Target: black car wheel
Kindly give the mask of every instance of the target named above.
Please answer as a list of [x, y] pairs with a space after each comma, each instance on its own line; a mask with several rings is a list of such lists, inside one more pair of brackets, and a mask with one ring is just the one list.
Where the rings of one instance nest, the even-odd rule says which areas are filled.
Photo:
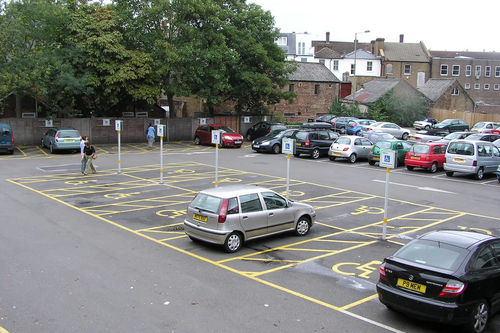
[[42, 140], [41, 138], [41, 148], [44, 148], [45, 147], [44, 142], [43, 138]]
[[445, 128], [444, 131], [448, 133], [450, 133], [450, 129], [449, 128]]
[[49, 150], [52, 155], [54, 152], [53, 146], [51, 142], [49, 145]]
[[475, 306], [471, 316], [471, 318], [467, 326], [467, 330], [472, 333], [480, 333], [484, 331], [487, 325], [489, 317], [489, 307], [488, 303], [484, 300], [480, 300]]
[[427, 125], [423, 128], [426, 130], [430, 129], [430, 127], [431, 126]]
[[402, 138], [402, 140], [407, 140], [408, 138], [408, 133], [403, 133]]
[[199, 137], [195, 137], [194, 142], [196, 145], [200, 145], [201, 141]]
[[272, 148], [272, 152], [275, 154], [279, 154], [281, 152], [281, 148], [279, 144], [274, 144]]
[[479, 168], [479, 169], [475, 175], [474, 176], [476, 180], [482, 180], [484, 176], [484, 170], [483, 168]]
[[330, 161], [335, 161], [336, 159], [336, 157], [334, 156], [329, 156]]
[[446, 174], [446, 176], [451, 177], [453, 176], [454, 172], [450, 171], [447, 171]]
[[375, 165], [376, 162], [372, 160], [370, 160], [368, 161], [369, 165]]
[[224, 249], [228, 252], [232, 253], [237, 251], [241, 248], [243, 241], [242, 236], [240, 233], [234, 232], [230, 234], [229, 234], [224, 243]]
[[415, 170], [414, 169], [414, 167], [412, 166], [407, 166], [409, 165], [406, 166], [409, 171]]
[[345, 127], [341, 127], [339, 132], [341, 133], [339, 134], [345, 134], [346, 132], [346, 131]]
[[318, 159], [320, 155], [320, 152], [318, 148], [317, 148], [313, 149], [313, 150], [311, 154], [311, 157], [314, 159]]
[[350, 163], [354, 163], [358, 160], [357, 159], [356, 153], [355, 155], [354, 153], [350, 155], [349, 160]]
[[310, 224], [309, 220], [305, 217], [301, 217], [298, 221], [295, 229], [295, 233], [300, 236], [304, 236], [305, 235], [309, 232], [310, 228]]
[[437, 162], [433, 162], [430, 167], [429, 170], [430, 173], [434, 173], [437, 172], [438, 166]]
[[292, 154], [296, 157], [299, 157], [300, 155], [300, 153], [299, 153]]
[[252, 138], [250, 133], [247, 133], [246, 137], [247, 141], [250, 141], [248, 142], [252, 141]]

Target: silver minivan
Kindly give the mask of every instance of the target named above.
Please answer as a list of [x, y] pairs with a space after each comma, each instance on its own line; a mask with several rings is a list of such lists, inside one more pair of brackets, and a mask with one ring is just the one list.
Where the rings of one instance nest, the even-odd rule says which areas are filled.
[[448, 177], [452, 177], [455, 172], [473, 174], [477, 180], [483, 179], [485, 173], [495, 173], [500, 163], [500, 150], [490, 142], [471, 140], [452, 140], [448, 145], [445, 158], [444, 168]]
[[288, 231], [293, 231], [300, 236], [306, 235], [314, 223], [316, 212], [311, 205], [290, 200], [272, 190], [254, 185], [233, 185], [207, 189], [197, 194], [188, 207], [184, 224], [186, 234], [193, 240], [200, 240], [211, 243], [223, 245], [226, 252], [235, 252], [239, 250], [245, 241]]

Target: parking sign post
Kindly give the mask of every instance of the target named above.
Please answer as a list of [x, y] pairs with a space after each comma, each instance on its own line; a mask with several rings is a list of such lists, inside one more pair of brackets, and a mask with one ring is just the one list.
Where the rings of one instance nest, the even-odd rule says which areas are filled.
[[286, 187], [286, 198], [289, 199], [289, 189], [290, 169], [290, 156], [295, 153], [295, 141], [294, 139], [284, 138], [282, 142], [282, 152], [287, 154], [287, 166]]
[[386, 178], [385, 195], [384, 210], [383, 229], [382, 240], [386, 240], [387, 222], [388, 199], [389, 187], [390, 169], [395, 168], [396, 158], [396, 152], [392, 150], [381, 150], [380, 157], [379, 166], [387, 168], [386, 171]]
[[160, 184], [163, 184], [163, 137], [165, 136], [166, 130], [166, 126], [164, 125], [158, 124], [157, 127], [157, 134], [160, 138]]
[[211, 142], [216, 145], [215, 164], [215, 187], [218, 187], [218, 148], [220, 141], [220, 132], [222, 131], [218, 130], [214, 130], [210, 133], [212, 134], [212, 138]]
[[118, 169], [117, 173], [120, 174], [121, 172], [121, 132], [123, 129], [123, 121], [121, 120], [115, 120], [115, 130], [117, 131], [118, 137]]

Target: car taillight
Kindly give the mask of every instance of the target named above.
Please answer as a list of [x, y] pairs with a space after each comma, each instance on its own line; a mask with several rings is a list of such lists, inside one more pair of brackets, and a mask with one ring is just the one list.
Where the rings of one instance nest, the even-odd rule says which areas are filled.
[[430, 156], [426, 156], [425, 161], [430, 161], [431, 159], [431, 157]]
[[386, 263], [382, 263], [379, 269], [380, 277], [381, 280], [388, 281], [388, 279], [386, 275], [385, 264]]
[[59, 132], [57, 133], [56, 133], [55, 137], [55, 141], [58, 142], [58, 138], [60, 134]]
[[335, 126], [335, 122], [332, 121], [331, 123], [334, 127]]
[[371, 148], [370, 153], [373, 154], [373, 149], [372, 150]]
[[475, 166], [473, 167], [477, 166], [477, 162], [478, 161], [474, 160], [472, 166]]
[[342, 150], [344, 151], [348, 151], [349, 149], [349, 147], [346, 147]]
[[372, 128], [368, 127], [367, 128], [366, 130], [368, 131], [372, 131]]
[[310, 142], [308, 139], [305, 143], [305, 146], [308, 147], [310, 146]]
[[461, 294], [462, 294], [466, 287], [467, 286], [463, 283], [458, 281], [450, 280], [443, 289], [440, 293], [439, 296], [446, 297], [455, 297]]
[[12, 147], [14, 144], [14, 137], [12, 131], [11, 133], [11, 137]]
[[223, 199], [223, 201], [218, 218], [218, 223], [225, 223], [227, 215], [228, 199]]
[[358, 125], [359, 124], [355, 123], [351, 125], [354, 127], [357, 127]]

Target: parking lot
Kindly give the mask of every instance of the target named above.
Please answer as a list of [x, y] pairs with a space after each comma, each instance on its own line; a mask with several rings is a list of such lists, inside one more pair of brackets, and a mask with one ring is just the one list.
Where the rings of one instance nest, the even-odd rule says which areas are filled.
[[[158, 145], [153, 152], [147, 151], [147, 144], [122, 144], [123, 161], [120, 174], [115, 164], [117, 150], [115, 146], [98, 147], [97, 174], [84, 177], [79, 173], [78, 154], [49, 154], [37, 147], [22, 148], [13, 155], [1, 155], [0, 159], [19, 160], [31, 159], [37, 170], [26, 176], [6, 177], [8, 182], [55, 201], [53, 205], [69, 207], [93, 218], [141, 237], [146, 242], [153, 242], [165, 247], [165, 252], [174, 252], [176, 256], [188, 256], [292, 296], [347, 315], [385, 330], [397, 332], [421, 332], [428, 331], [445, 332], [448, 328], [415, 320], [389, 312], [378, 301], [374, 287], [378, 279], [378, 268], [382, 260], [417, 235], [437, 228], [451, 228], [498, 234], [499, 219], [494, 209], [480, 214], [481, 207], [459, 204], [463, 193], [470, 193], [466, 186], [487, 196], [497, 196], [496, 179], [490, 177], [479, 182], [467, 177], [446, 178], [442, 171], [434, 175], [416, 172], [410, 173], [402, 168], [393, 171], [388, 213], [387, 241], [381, 240], [384, 214], [384, 188], [385, 171], [361, 161], [352, 165], [343, 161], [331, 162], [326, 159], [292, 158], [292, 175], [289, 182], [289, 195], [291, 199], [306, 202], [314, 206], [317, 212], [316, 223], [307, 236], [302, 238], [288, 234], [247, 242], [239, 253], [227, 254], [219, 247], [191, 241], [183, 232], [183, 221], [187, 206], [198, 191], [213, 186], [215, 178], [214, 148], [209, 146], [196, 146], [189, 142], [167, 143], [163, 149], [165, 161], [162, 172], [158, 163]], [[284, 170], [285, 155], [254, 154], [246, 145], [240, 149], [221, 149], [218, 172], [219, 186], [236, 183], [262, 185], [285, 195], [287, 182]], [[495, 317], [489, 331], [493, 331], [497, 327]], [[365, 179], [371, 179], [368, 188]]]

